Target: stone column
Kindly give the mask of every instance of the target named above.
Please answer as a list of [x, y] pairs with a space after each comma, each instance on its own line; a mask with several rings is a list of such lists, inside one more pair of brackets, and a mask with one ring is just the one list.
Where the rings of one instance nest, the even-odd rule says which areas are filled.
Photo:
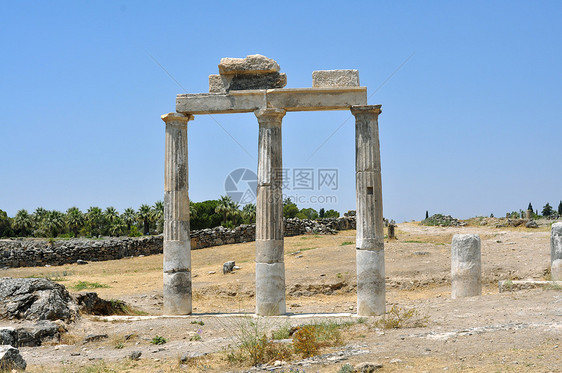
[[451, 248], [451, 269], [452, 291], [452, 299], [463, 297], [478, 296], [482, 294], [481, 273], [481, 243], [479, 235], [471, 234], [457, 234], [453, 236]]
[[188, 121], [193, 119], [193, 115], [186, 115], [178, 113], [167, 113], [160, 118], [166, 123], [165, 136], [165, 159], [164, 214], [163, 279], [163, 292], [164, 314], [172, 314], [179, 315], [192, 313], [191, 254], [190, 250], [188, 180], [188, 164], [187, 125]]
[[282, 137], [281, 124], [286, 110], [280, 109], [267, 108], [254, 111], [259, 123], [258, 166], [258, 178], [256, 212], [256, 315], [280, 315], [286, 313], [285, 294], [285, 279], [284, 256], [283, 225], [282, 174]]
[[557, 222], [552, 225], [551, 236], [551, 281], [562, 281], [562, 222]]
[[380, 152], [378, 125], [378, 116], [381, 112], [381, 104], [372, 106], [352, 106], [351, 113], [355, 116], [356, 126], [356, 246], [357, 284], [357, 315], [364, 316], [380, 315], [385, 313], [385, 275], [384, 252], [384, 230], [382, 196]]

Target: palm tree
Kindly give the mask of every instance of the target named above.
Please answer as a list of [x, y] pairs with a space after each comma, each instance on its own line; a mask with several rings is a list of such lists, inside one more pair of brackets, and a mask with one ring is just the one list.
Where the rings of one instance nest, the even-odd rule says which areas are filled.
[[115, 219], [119, 217], [119, 214], [117, 210], [112, 206], [109, 207], [108, 206], [104, 212], [104, 216], [109, 223], [112, 223]]
[[56, 237], [59, 233], [64, 227], [65, 216], [61, 211], [52, 210], [47, 213], [43, 222], [46, 229], [46, 231], [50, 233], [51, 237]]
[[242, 216], [244, 220], [245, 223], [250, 224], [254, 222], [255, 222], [256, 214], [256, 208], [255, 204], [248, 203], [243, 207], [242, 212]]
[[66, 212], [65, 220], [68, 227], [73, 233], [76, 238], [81, 228], [84, 224], [84, 215], [79, 208], [75, 207], [70, 207]]
[[32, 216], [33, 221], [36, 227], [40, 227], [38, 226], [41, 225], [48, 212], [47, 210], [41, 207], [38, 207], [35, 211]]
[[127, 231], [130, 232], [132, 224], [134, 224], [135, 223], [137, 219], [135, 210], [132, 208], [126, 208], [121, 216], [127, 228]]
[[103, 227], [104, 219], [102, 211], [99, 207], [90, 207], [86, 213], [86, 220], [90, 226], [90, 233], [93, 237], [101, 234]]
[[152, 212], [152, 216], [154, 222], [155, 220], [157, 224], [156, 230], [157, 228], [158, 233], [162, 233], [163, 229], [164, 221], [164, 205], [163, 201], [157, 201], [154, 205]]
[[111, 236], [121, 236], [126, 228], [126, 225], [123, 220], [122, 218], [118, 217], [112, 221], [110, 226], [109, 228], [109, 232]]
[[139, 220], [143, 225], [143, 233], [144, 235], [148, 235], [150, 230], [150, 224], [152, 217], [152, 211], [150, 206], [145, 204], [144, 204], [142, 205], [141, 205], [138, 211], [137, 216]]
[[27, 236], [32, 231], [33, 223], [32, 216], [24, 209], [17, 211], [13, 221], [13, 226], [19, 231], [22, 236]]
[[219, 200], [218, 199], [219, 202], [216, 208], [215, 207], [215, 212], [223, 215], [223, 225], [227, 224], [227, 219], [230, 213], [231, 215], [232, 213], [233, 205], [235, 204], [233, 200], [232, 200], [230, 196], [221, 196]]

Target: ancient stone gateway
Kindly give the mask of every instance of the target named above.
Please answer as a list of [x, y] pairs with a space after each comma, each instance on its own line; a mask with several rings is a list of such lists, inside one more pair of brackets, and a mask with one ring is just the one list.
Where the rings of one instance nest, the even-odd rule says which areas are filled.
[[209, 93], [177, 95], [176, 112], [161, 116], [166, 125], [165, 146], [165, 207], [163, 280], [164, 310], [165, 314], [192, 314], [191, 257], [190, 253], [187, 142], [187, 124], [195, 115], [255, 112], [259, 126], [257, 203], [256, 208], [256, 315], [280, 315], [286, 313], [285, 294], [285, 277], [282, 202], [282, 120], [286, 113], [296, 111], [350, 110], [356, 121], [356, 179], [357, 225], [356, 248], [357, 274], [357, 309], [360, 316], [379, 315], [385, 313], [385, 278], [383, 221], [378, 117], [381, 112], [381, 105], [367, 105], [367, 88], [359, 86], [358, 70], [314, 71], [312, 88], [284, 89], [286, 78], [275, 61], [260, 55], [254, 55], [243, 58], [223, 58], [219, 65], [219, 75], [209, 76]]

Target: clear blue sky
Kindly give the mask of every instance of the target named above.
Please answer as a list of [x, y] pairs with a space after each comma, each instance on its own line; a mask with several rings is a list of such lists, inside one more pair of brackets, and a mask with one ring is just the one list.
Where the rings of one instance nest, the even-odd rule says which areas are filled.
[[[361, 84], [368, 87], [369, 103], [384, 105], [380, 120], [384, 216], [399, 221], [423, 218], [426, 210], [463, 218], [522, 209], [530, 202], [539, 210], [547, 201], [557, 206], [562, 197], [562, 132], [560, 111], [562, 102], [562, 1], [456, 1], [236, 2], [173, 1], [167, 2], [118, 1], [75, 2], [5, 1], [0, 6], [0, 207], [12, 217], [21, 207], [31, 211], [40, 206], [64, 211], [75, 204], [83, 210], [93, 205], [122, 209], [163, 199], [164, 125], [159, 115], [175, 110], [175, 95], [183, 91], [149, 56], [153, 56], [190, 94], [208, 91], [208, 75], [217, 73], [220, 57], [241, 57], [257, 53], [276, 59], [288, 78], [287, 87], [310, 87], [312, 70], [350, 68], [359, 69]], [[288, 113], [283, 122], [284, 167], [291, 168], [338, 168], [337, 204], [309, 205], [346, 211], [355, 208], [354, 127], [352, 118], [313, 155], [314, 151], [351, 115], [347, 112]], [[257, 168], [257, 122], [253, 114], [213, 116], [239, 143], [234, 142], [209, 116], [198, 116], [189, 126], [190, 198], [196, 202], [224, 195], [224, 181], [229, 172], [239, 167]]]

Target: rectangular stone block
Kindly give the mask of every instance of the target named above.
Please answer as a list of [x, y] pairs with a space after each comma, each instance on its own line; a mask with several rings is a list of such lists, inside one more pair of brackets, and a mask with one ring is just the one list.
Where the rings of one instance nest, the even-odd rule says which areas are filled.
[[316, 88], [325, 87], [349, 87], [360, 86], [359, 81], [359, 75], [358, 70], [320, 70], [312, 72], [312, 87]]
[[220, 93], [225, 94], [226, 92], [226, 88], [229, 84], [228, 79], [227, 78], [220, 75], [209, 75], [209, 93]]
[[266, 107], [266, 90], [248, 90], [246, 91], [236, 91], [229, 94], [215, 94], [211, 93], [193, 94], [178, 94], [176, 100], [176, 111], [181, 113], [198, 114], [240, 113], [248, 112], [252, 112], [260, 108]]
[[284, 89], [273, 89], [267, 91], [267, 107], [278, 108], [284, 109], [288, 111], [345, 110], [349, 110], [351, 106], [358, 105], [367, 105], [367, 87], [352, 87], [340, 88], [336, 87], [334, 88], [312, 88]]

